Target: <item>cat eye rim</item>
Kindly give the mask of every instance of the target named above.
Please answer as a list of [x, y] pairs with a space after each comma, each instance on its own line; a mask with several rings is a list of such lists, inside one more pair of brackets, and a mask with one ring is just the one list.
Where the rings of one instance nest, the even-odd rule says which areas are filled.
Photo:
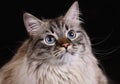
[[54, 36], [52, 35], [47, 35], [45, 38], [45, 43], [48, 45], [54, 45], [56, 40]]
[[74, 30], [70, 30], [67, 34], [67, 38], [71, 40], [74, 40], [76, 37], [76, 32]]

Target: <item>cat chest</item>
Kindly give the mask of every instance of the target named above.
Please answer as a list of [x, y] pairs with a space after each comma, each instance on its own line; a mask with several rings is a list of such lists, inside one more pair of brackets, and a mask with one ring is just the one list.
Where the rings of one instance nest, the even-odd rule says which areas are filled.
[[87, 72], [83, 72], [80, 68], [76, 67], [70, 67], [72, 68], [67, 67], [63, 66], [65, 67], [58, 67], [50, 68], [52, 67], [46, 68], [41, 68], [37, 70], [33, 73], [28, 75], [29, 81], [33, 80], [32, 81], [33, 83], [28, 82], [30, 83], [28, 84], [34, 84], [32, 83], [37, 84], [97, 84], [97, 82], [93, 79], [95, 79], [93, 75], [90, 75], [89, 71]]

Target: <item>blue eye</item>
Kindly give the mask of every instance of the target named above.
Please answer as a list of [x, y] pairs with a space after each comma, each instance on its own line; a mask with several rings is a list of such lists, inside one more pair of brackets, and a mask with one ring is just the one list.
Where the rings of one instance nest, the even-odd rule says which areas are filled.
[[49, 35], [47, 36], [46, 36], [45, 40], [47, 44], [51, 44], [55, 43], [55, 39], [54, 36], [50, 35]]
[[72, 39], [74, 39], [76, 36], [76, 32], [72, 30], [68, 32], [67, 37], [67, 38]]

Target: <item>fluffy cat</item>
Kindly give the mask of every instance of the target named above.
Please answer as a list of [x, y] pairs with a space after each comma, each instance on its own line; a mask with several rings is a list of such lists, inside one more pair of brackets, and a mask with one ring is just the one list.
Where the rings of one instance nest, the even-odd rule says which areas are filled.
[[43, 20], [41, 20], [32, 15], [28, 13], [24, 13], [23, 18], [26, 29], [28, 31], [30, 38], [28, 38], [18, 50], [14, 57], [13, 57], [11, 61], [1, 68], [0, 73], [0, 84], [108, 84], [106, 76], [104, 75], [102, 71], [98, 66], [98, 62], [94, 55], [93, 55], [91, 47], [91, 43], [84, 29], [82, 28], [81, 23], [84, 23], [80, 20], [79, 16], [80, 12], [79, 10], [79, 6], [77, 1], [75, 1], [64, 16], [61, 16], [55, 19]]

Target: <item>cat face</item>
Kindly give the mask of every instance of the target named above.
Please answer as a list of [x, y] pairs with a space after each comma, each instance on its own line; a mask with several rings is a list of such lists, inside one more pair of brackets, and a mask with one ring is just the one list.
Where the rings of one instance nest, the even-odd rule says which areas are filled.
[[29, 50], [30, 50], [31, 54], [30, 58], [36, 60], [51, 60], [52, 58], [52, 61], [57, 59], [58, 60], [72, 59], [72, 57], [76, 56], [77, 55], [83, 55], [86, 50], [87, 46], [90, 46], [90, 43], [87, 36], [85, 32], [81, 27], [81, 23], [82, 23], [79, 19], [79, 11], [78, 4], [79, 3], [75, 2], [68, 11], [64, 17], [60, 17], [55, 19], [47, 20], [44, 21], [40, 20], [32, 15], [28, 13], [25, 13], [23, 17], [26, 28], [29, 34], [32, 39], [31, 41], [30, 39], [30, 46], [31, 46]]

